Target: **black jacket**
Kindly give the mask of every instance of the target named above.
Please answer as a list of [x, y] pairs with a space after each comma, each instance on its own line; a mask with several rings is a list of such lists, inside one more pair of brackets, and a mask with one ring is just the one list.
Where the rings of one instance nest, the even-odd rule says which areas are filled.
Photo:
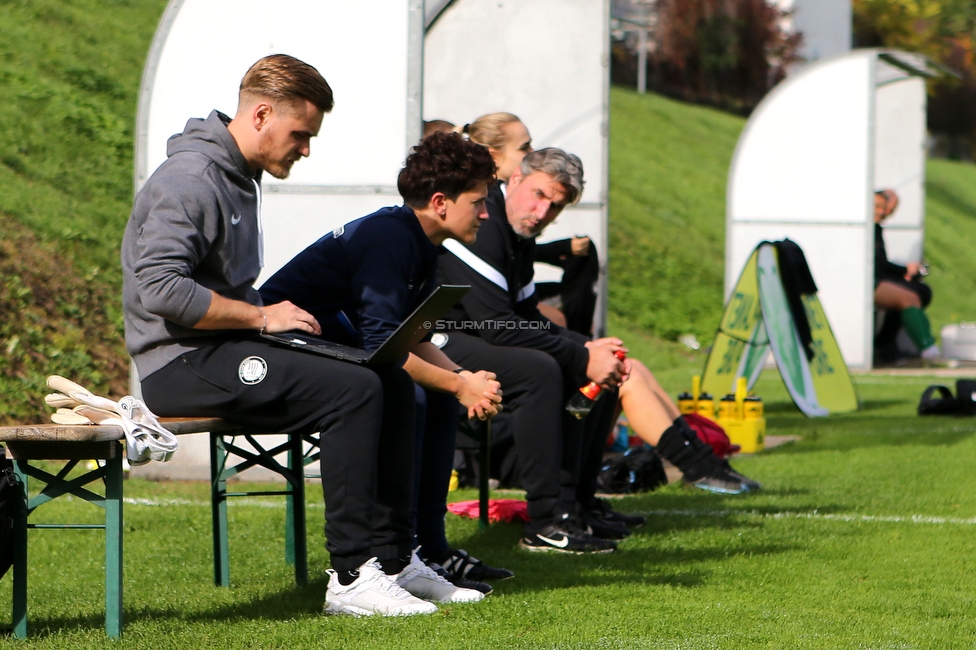
[[[502, 276], [507, 289], [487, 278], [450, 252], [443, 254], [438, 265], [438, 284], [464, 284], [473, 287], [443, 320], [444, 329], [453, 329], [479, 336], [494, 345], [531, 348], [548, 353], [557, 361], [565, 374], [581, 385], [586, 384], [586, 369], [589, 359], [588, 349], [584, 345], [586, 337], [555, 325], [539, 312], [533, 284], [536, 240], [517, 237], [508, 222], [505, 210], [505, 199], [498, 182], [489, 190], [487, 201], [489, 219], [481, 225], [476, 242], [464, 247]], [[456, 241], [444, 246], [463, 246]]]
[[875, 286], [883, 280], [903, 280], [908, 268], [890, 262], [887, 257], [883, 236], [883, 230], [881, 225], [876, 223], [874, 228], [875, 252]]

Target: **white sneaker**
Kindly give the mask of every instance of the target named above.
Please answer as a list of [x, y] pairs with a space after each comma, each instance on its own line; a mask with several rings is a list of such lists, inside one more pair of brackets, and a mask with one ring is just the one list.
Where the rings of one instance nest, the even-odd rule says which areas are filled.
[[411, 561], [396, 578], [396, 583], [401, 587], [413, 595], [424, 600], [439, 603], [465, 603], [478, 602], [484, 598], [484, 594], [478, 590], [457, 587], [425, 564], [419, 557], [415, 549], [411, 554]]
[[920, 355], [922, 359], [927, 360], [936, 360], [942, 357], [942, 353], [938, 345], [934, 344], [921, 351]]
[[323, 613], [327, 615], [338, 615], [367, 616], [378, 614], [384, 616], [406, 616], [418, 614], [429, 614], [437, 611], [437, 607], [431, 603], [413, 596], [398, 585], [392, 576], [385, 575], [374, 557], [358, 568], [359, 576], [351, 585], [341, 586], [336, 571], [329, 570], [330, 579], [326, 594]]

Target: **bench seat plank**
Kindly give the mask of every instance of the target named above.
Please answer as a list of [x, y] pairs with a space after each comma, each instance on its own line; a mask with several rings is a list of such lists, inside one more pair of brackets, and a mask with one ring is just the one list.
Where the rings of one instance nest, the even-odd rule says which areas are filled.
[[42, 424], [38, 425], [10, 426], [0, 428], [0, 442], [85, 442], [116, 441], [124, 437], [121, 427], [110, 425], [74, 425]]
[[[51, 424], [24, 425], [0, 427], [0, 442], [93, 442], [121, 440], [124, 436], [121, 427], [110, 425], [66, 425], [50, 423]], [[206, 432], [221, 432], [237, 430], [239, 427], [219, 418], [160, 418], [160, 423], [168, 430], [177, 435]]]

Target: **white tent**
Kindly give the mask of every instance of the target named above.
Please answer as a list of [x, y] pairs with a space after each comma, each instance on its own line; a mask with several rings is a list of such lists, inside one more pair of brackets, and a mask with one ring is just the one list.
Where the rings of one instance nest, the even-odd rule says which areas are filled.
[[921, 259], [924, 229], [924, 152], [926, 93], [923, 78], [937, 74], [923, 57], [895, 51], [859, 50], [809, 65], [777, 86], [754, 111], [740, 137], [731, 165], [727, 194], [726, 264], [725, 289], [728, 297], [746, 260], [759, 242], [790, 237], [803, 248], [819, 290], [819, 296], [849, 368], [870, 369], [873, 355], [873, 192], [892, 187], [902, 199], [896, 214], [885, 223], [885, 240], [890, 260], [902, 263]]
[[[428, 0], [424, 60], [424, 116], [426, 120], [443, 119], [463, 125], [486, 113], [504, 111], [518, 115], [530, 130], [534, 147], [557, 146], [581, 157], [587, 184], [580, 204], [568, 210], [545, 232], [540, 241], [586, 234], [595, 242], [602, 266], [596, 322], [598, 332], [604, 328], [606, 287], [609, 84], [609, 0], [533, 0], [529, 2], [499, 2], [495, 0]], [[536, 281], [559, 279], [559, 270], [538, 264]]]
[[[324, 233], [386, 205], [401, 203], [394, 183], [408, 151], [420, 138], [424, 115], [465, 123], [486, 112], [505, 110], [519, 114], [531, 128], [536, 146], [557, 145], [581, 156], [588, 180], [582, 203], [564, 214], [546, 234], [551, 239], [584, 232], [595, 240], [604, 268], [600, 297], [605, 297], [609, 13], [608, 0], [536, 0], [524, 3], [500, 3], [495, 0], [429, 0], [425, 11], [424, 0], [299, 0], [273, 5], [255, 0], [170, 0], [157, 30], [144, 70], [137, 116], [135, 182], [136, 192], [165, 158], [167, 138], [181, 131], [189, 117], [206, 117], [213, 108], [232, 115], [236, 109], [238, 84], [246, 69], [260, 57], [277, 52], [289, 53], [315, 66], [332, 85], [337, 103], [311, 146], [312, 156], [295, 164], [291, 177], [283, 181], [264, 176], [265, 267], [259, 283]], [[206, 442], [184, 439], [178, 462], [148, 466], [139, 471], [177, 478], [209, 476]], [[602, 326], [605, 307], [601, 298], [597, 321]]]

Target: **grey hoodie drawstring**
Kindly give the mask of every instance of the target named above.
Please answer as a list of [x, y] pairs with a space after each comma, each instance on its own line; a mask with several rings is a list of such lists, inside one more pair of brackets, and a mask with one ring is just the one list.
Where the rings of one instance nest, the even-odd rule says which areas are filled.
[[257, 221], [259, 241], [258, 243], [259, 251], [259, 266], [263, 269], [265, 265], [264, 260], [263, 218], [262, 209], [263, 196], [261, 187], [257, 180], [252, 178], [256, 190], [257, 200]]

